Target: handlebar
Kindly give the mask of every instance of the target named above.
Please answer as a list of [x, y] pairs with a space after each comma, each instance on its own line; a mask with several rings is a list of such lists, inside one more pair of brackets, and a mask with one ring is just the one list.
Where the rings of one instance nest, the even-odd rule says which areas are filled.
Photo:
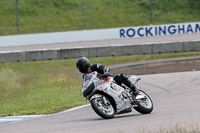
[[98, 73], [97, 77], [101, 79], [102, 78], [107, 78], [111, 76], [112, 77], [114, 77], [114, 75], [110, 74], [100, 74]]

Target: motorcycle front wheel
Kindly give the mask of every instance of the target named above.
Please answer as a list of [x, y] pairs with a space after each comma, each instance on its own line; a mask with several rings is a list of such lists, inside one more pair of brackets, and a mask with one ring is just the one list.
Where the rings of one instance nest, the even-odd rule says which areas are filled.
[[[140, 113], [144, 114], [148, 114], [152, 112], [153, 110], [153, 103], [151, 99], [144, 91], [140, 90], [139, 94], [136, 96], [137, 107], [134, 107], [134, 109]], [[139, 98], [140, 97], [142, 98]]]
[[111, 102], [109, 98], [105, 96], [102, 95], [102, 97], [98, 97], [91, 100], [90, 102], [93, 109], [98, 115], [105, 119], [112, 119], [115, 115], [116, 112], [115, 111], [114, 107]]

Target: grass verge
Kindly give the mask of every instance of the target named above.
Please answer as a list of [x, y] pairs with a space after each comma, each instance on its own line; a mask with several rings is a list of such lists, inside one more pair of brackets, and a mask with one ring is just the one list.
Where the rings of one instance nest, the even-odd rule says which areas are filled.
[[[83, 0], [19, 0], [18, 6], [19, 10], [19, 25], [21, 34], [36, 33], [56, 32], [61, 31], [67, 31], [82, 30], [84, 29], [83, 12]], [[85, 4], [86, 24], [87, 30], [92, 29], [102, 29], [107, 28], [126, 27], [135, 26], [150, 25], [149, 1], [147, 0], [85, 0]], [[169, 0], [165, 1], [161, 0], [152, 0], [152, 25], [163, 24], [179, 23], [190, 22], [200, 22], [200, 9], [199, 11], [200, 1], [198, 0]], [[0, 35], [10, 35], [17, 34], [16, 21], [16, 0], [0, 0]]]
[[[36, 62], [25, 62], [5, 63], [1, 63], [0, 66], [0, 116], [24, 115], [35, 114], [46, 114], [58, 112], [70, 108], [89, 103], [81, 97], [81, 88], [82, 83], [81, 74], [77, 70], [75, 66], [76, 59], [68, 59], [66, 60], [38, 61]], [[90, 58], [91, 63], [100, 63], [105, 65], [122, 64], [122, 63], [135, 62], [151, 60], [182, 57], [200, 56], [200, 52], [188, 52], [184, 53], [175, 53], [165, 54], [145, 55], [126, 56], [114, 57], [108, 57]]]

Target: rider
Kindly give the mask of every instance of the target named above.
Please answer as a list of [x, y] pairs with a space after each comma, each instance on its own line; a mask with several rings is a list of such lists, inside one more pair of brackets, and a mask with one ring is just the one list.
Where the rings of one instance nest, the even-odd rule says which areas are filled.
[[[102, 65], [98, 63], [96, 64], [90, 64], [89, 60], [85, 57], [82, 57], [77, 60], [76, 65], [78, 69], [82, 74], [83, 72], [83, 78], [85, 74], [90, 73], [96, 71], [101, 74], [105, 75], [109, 75], [110, 71], [110, 68]], [[136, 96], [139, 92], [139, 91], [135, 86], [128, 78], [127, 76], [122, 73], [123, 74], [117, 74], [114, 78], [115, 82], [119, 85], [122, 86], [120, 85], [124, 84], [128, 87], [133, 90], [133, 95]]]

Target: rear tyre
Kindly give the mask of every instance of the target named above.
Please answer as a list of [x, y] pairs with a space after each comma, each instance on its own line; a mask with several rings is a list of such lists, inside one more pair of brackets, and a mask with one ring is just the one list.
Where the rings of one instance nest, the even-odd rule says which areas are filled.
[[[144, 114], [148, 114], [152, 112], [153, 110], [153, 103], [151, 99], [144, 91], [140, 90], [139, 94], [138, 93], [138, 97], [140, 95], [142, 95], [145, 97], [141, 99], [139, 99], [136, 101], [137, 105], [137, 107], [134, 107], [135, 110], [140, 113]], [[137, 95], [136, 98], [137, 100]]]
[[[116, 112], [115, 111], [114, 107], [111, 103], [110, 99], [105, 96], [102, 96], [103, 97], [98, 97], [91, 100], [90, 102], [93, 109], [98, 115], [105, 119], [110, 119], [114, 117]], [[102, 98], [104, 97], [104, 99]], [[105, 102], [106, 100], [106, 104]]]

